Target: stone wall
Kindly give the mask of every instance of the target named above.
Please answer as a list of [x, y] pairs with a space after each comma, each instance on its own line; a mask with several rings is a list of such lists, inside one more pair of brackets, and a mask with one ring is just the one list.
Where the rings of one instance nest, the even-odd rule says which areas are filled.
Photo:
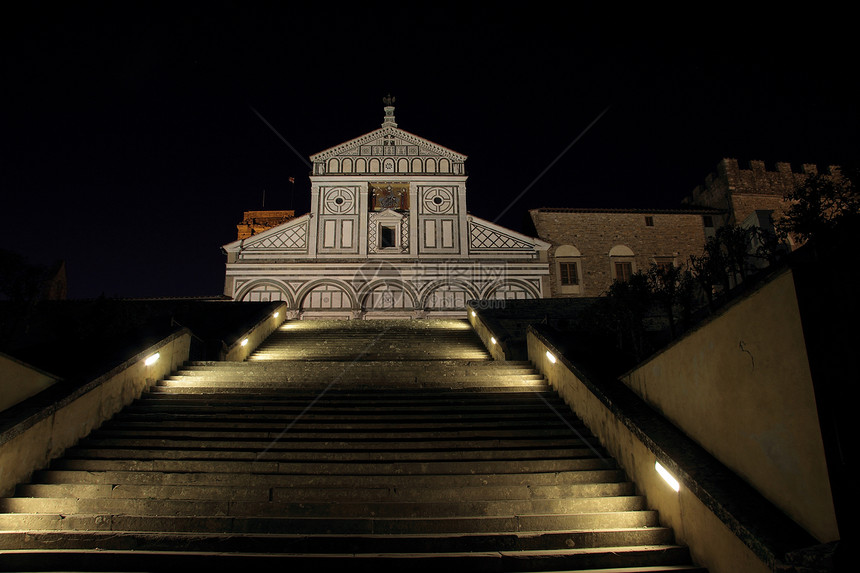
[[[628, 211], [585, 209], [537, 209], [530, 212], [538, 237], [552, 244], [549, 252], [551, 297], [592, 296], [602, 295], [615, 279], [614, 262], [632, 262], [632, 272], [647, 270], [653, 263], [669, 260], [676, 266], [686, 265], [690, 255], [701, 255], [705, 241], [704, 215], [714, 217], [715, 212], [711, 210], [669, 211]], [[579, 288], [561, 285], [559, 260], [578, 262]], [[574, 246], [579, 256], [559, 258], [555, 253], [564, 245]], [[624, 256], [623, 250], [615, 247], [627, 247], [633, 254]]]

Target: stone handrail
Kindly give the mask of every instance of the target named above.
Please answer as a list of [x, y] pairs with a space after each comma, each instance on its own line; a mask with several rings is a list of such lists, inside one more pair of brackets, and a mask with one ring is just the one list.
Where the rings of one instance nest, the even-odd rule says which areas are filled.
[[[773, 571], [782, 568], [797, 555], [808, 551], [819, 543], [760, 494], [658, 413], [618, 380], [607, 381], [586, 373], [566, 357], [548, 329], [531, 324], [528, 329], [528, 348], [530, 360], [624, 470], [644, 494], [650, 507], [658, 511], [662, 523], [673, 528], [677, 540], [689, 547], [694, 560], [716, 573], [742, 571]], [[677, 493], [656, 473], [655, 462], [659, 463], [681, 483]]]
[[[0, 432], [0, 495], [10, 495], [17, 484], [26, 481], [34, 471], [42, 468], [137, 398], [159, 380], [167, 376], [189, 359], [191, 332], [186, 328], [180, 328], [97, 378], [68, 390], [58, 384], [45, 391], [53, 393], [50, 400], [41, 401], [38, 395], [4, 412], [5, 420]], [[146, 365], [148, 359], [158, 353], [158, 359]]]
[[243, 361], [275, 330], [285, 321], [288, 308], [287, 304], [282, 302], [267, 312], [266, 316], [236, 338], [228, 345], [225, 341], [221, 354], [221, 360], [228, 361]]

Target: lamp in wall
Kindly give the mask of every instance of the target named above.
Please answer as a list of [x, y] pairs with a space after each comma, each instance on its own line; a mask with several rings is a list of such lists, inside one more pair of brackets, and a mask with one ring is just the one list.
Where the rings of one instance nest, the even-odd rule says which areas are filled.
[[471, 315], [473, 318], [476, 317], [476, 314], [474, 310], [472, 310], [471, 313]]
[[658, 462], [660, 461], [655, 461], [655, 468], [658, 473], [670, 486], [674, 491], [678, 492], [680, 488], [680, 483]]
[[555, 364], [557, 360], [556, 357], [551, 353], [552, 352], [546, 351], [546, 356], [549, 361], [553, 364]]
[[248, 342], [248, 338], [246, 338], [241, 341], [240, 345], [244, 347], [245, 346], [246, 346]]
[[150, 366], [156, 362], [157, 362], [160, 357], [160, 353], [156, 353], [146, 358], [144, 362], [145, 366]]
[[491, 337], [491, 342], [494, 346], [496, 343], [496, 339], [493, 337]]
[[279, 312], [277, 311], [273, 313], [273, 317], [276, 318], [279, 316]]

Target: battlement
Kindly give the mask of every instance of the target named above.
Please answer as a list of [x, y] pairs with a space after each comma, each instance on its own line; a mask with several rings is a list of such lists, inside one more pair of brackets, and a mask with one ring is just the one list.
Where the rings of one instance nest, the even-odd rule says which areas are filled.
[[775, 195], [783, 196], [810, 175], [818, 174], [833, 175], [839, 175], [839, 166], [828, 166], [822, 170], [815, 164], [793, 165], [787, 162], [776, 162], [773, 169], [768, 169], [766, 163], [760, 160], [751, 160], [747, 162], [746, 168], [742, 168], [738, 160], [731, 158], [724, 158], [718, 163], [716, 171], [706, 176], [704, 185], [697, 186], [692, 192], [693, 198], [718, 190], [724, 192]]
[[783, 207], [783, 198], [811, 175], [840, 176], [839, 166], [828, 166], [822, 170], [815, 164], [793, 165], [787, 162], [776, 162], [773, 169], [769, 169], [763, 160], [751, 160], [742, 168], [737, 159], [725, 158], [718, 163], [716, 171], [707, 175], [703, 184], [696, 187], [689, 196], [682, 201], [682, 204], [721, 209], [731, 214], [725, 222], [741, 221], [754, 210], [763, 210], [778, 211]]

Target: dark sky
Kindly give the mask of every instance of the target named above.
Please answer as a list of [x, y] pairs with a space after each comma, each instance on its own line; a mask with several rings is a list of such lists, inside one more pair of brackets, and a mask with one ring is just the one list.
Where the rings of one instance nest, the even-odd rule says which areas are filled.
[[[233, 240], [244, 210], [264, 207], [309, 210], [308, 166], [254, 114], [255, 109], [304, 157], [380, 127], [384, 94], [395, 95], [398, 127], [469, 156], [469, 209], [476, 215], [493, 221], [510, 206], [498, 222], [518, 230], [527, 209], [538, 207], [674, 207], [725, 157], [840, 165], [858, 157], [856, 42], [847, 14], [786, 11], [759, 17], [741, 7], [697, 5], [692, 12], [628, 11], [613, 3], [608, 10], [590, 9], [586, 3], [526, 4], [514, 11], [497, 4], [366, 3], [344, 13], [325, 3], [236, 4], [230, 3], [29, 3], [0, 12], [2, 79], [0, 83], [0, 248], [21, 253], [37, 264], [66, 260], [70, 297], [219, 295], [225, 260], [219, 247]], [[296, 178], [293, 195], [287, 178]]]

